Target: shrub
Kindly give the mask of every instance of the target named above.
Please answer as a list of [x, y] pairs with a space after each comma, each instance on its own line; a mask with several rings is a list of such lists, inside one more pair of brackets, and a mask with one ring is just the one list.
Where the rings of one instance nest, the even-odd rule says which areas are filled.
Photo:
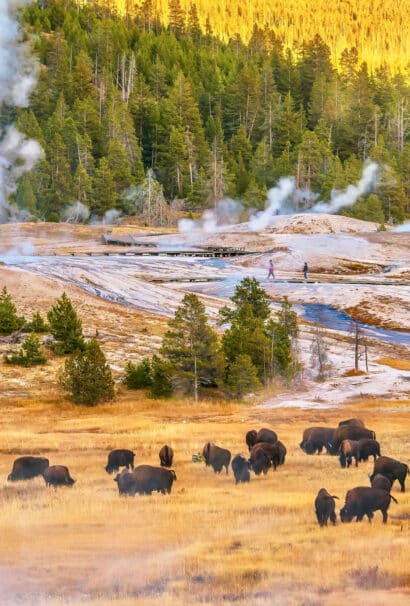
[[33, 333], [28, 335], [22, 345], [18, 353], [10, 356], [4, 356], [5, 362], [9, 364], [22, 365], [20, 366], [28, 367], [36, 365], [45, 364], [47, 359], [42, 348], [38, 336]]
[[168, 361], [163, 359], [156, 355], [152, 356], [151, 371], [152, 382], [150, 390], [150, 396], [154, 398], [166, 398], [171, 396], [173, 392], [172, 377], [172, 366]]
[[31, 322], [27, 322], [24, 327], [25, 331], [37, 333], [46, 333], [51, 329], [42, 317], [39, 312], [34, 312]]

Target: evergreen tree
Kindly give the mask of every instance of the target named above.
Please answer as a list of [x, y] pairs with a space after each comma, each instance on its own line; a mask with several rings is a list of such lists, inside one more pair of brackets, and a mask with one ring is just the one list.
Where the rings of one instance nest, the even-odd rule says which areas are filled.
[[26, 337], [18, 353], [10, 356], [4, 356], [5, 363], [18, 365], [26, 367], [45, 364], [47, 359], [41, 346], [40, 341], [37, 335], [32, 333]]
[[53, 349], [58, 355], [71, 353], [77, 350], [84, 350], [85, 345], [82, 332], [82, 324], [70, 300], [64, 291], [62, 295], [57, 301], [55, 305], [49, 310], [47, 315], [51, 332], [56, 342]]
[[114, 398], [114, 383], [110, 366], [107, 364], [105, 356], [97, 340], [93, 338], [87, 345], [83, 351], [78, 351], [68, 358], [65, 363], [64, 369], [60, 376], [60, 384], [74, 402], [90, 406], [94, 406], [100, 402], [109, 401]]
[[22, 328], [25, 322], [24, 318], [17, 315], [17, 309], [13, 301], [11, 296], [8, 292], [6, 287], [4, 286], [0, 295], [0, 334], [7, 335], [5, 334], [10, 334]]
[[31, 322], [27, 322], [25, 325], [25, 330], [35, 333], [45, 333], [49, 331], [49, 327], [46, 323], [42, 317], [39, 312], [34, 312]]
[[152, 371], [151, 364], [148, 358], [144, 358], [140, 364], [136, 365], [128, 361], [126, 368], [124, 380], [125, 383], [129, 389], [144, 389], [150, 387], [152, 384]]
[[37, 208], [36, 198], [33, 191], [29, 174], [25, 173], [20, 180], [17, 189], [15, 196], [16, 204], [18, 208], [27, 210], [33, 214], [36, 212]]
[[245, 305], [249, 305], [254, 316], [254, 317], [262, 319], [264, 321], [269, 318], [270, 314], [269, 299], [267, 293], [260, 285], [256, 278], [245, 277], [236, 287], [234, 295], [230, 298], [234, 305], [234, 309], [224, 306], [220, 311], [220, 317], [223, 322], [229, 321], [235, 318], [235, 317]]
[[173, 369], [171, 363], [156, 355], [153, 355], [151, 363], [151, 382], [149, 394], [153, 398], [167, 398], [171, 396], [173, 392], [173, 381], [172, 383]]
[[115, 189], [115, 185], [111, 169], [110, 169], [107, 158], [103, 157], [101, 160], [93, 181], [93, 186], [91, 208], [92, 212], [101, 217], [106, 211], [116, 207], [118, 199]]
[[217, 385], [221, 371], [221, 359], [218, 349], [218, 342], [217, 335], [208, 324], [204, 306], [195, 294], [186, 294], [176, 311], [174, 318], [169, 321], [168, 330], [164, 336], [161, 349], [161, 353], [172, 365], [174, 384], [185, 391], [194, 395], [196, 400], [202, 388]]
[[239, 354], [233, 363], [230, 365], [226, 380], [226, 383], [234, 397], [240, 399], [249, 392], [260, 387], [257, 371], [249, 355], [243, 354]]

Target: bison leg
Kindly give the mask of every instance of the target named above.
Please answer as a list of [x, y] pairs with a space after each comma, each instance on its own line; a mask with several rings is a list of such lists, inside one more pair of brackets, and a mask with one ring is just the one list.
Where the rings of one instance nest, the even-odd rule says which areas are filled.
[[405, 479], [401, 480], [402, 479], [398, 479], [399, 482], [401, 487], [401, 492], [405, 492]]
[[229, 470], [229, 464], [227, 464], [226, 466], [225, 464], [226, 473], [228, 476]]
[[323, 445], [321, 444], [317, 447], [317, 451], [318, 455], [322, 453]]
[[331, 512], [329, 515], [331, 521], [333, 525], [336, 525], [336, 516], [335, 512]]
[[368, 511], [367, 513], [366, 511], [366, 514], [368, 518], [369, 523], [371, 523], [374, 516], [374, 513], [372, 511]]
[[383, 511], [382, 509], [383, 523], [384, 524], [388, 523], [387, 522], [388, 514], [387, 515], [387, 511], [385, 508]]
[[353, 458], [355, 458], [355, 467], [358, 467], [358, 457], [357, 456]]

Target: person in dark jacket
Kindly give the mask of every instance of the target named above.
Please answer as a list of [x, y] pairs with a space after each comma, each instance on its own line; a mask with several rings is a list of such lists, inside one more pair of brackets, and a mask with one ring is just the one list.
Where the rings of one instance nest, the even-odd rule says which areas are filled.
[[307, 279], [308, 275], [308, 265], [306, 261], [304, 264], [303, 271], [304, 279]]

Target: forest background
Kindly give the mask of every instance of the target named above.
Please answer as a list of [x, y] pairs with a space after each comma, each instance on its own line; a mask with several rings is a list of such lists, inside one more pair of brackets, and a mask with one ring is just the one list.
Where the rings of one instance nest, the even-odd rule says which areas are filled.
[[[293, 0], [294, 12], [287, 28], [269, 27], [269, 19], [280, 25], [278, 2], [269, 3], [272, 13], [256, 12], [246, 31], [231, 33], [232, 18], [221, 32], [221, 19], [194, 4], [171, 0], [167, 4], [148, 0], [118, 12], [108, 3], [80, 5], [69, 1], [53, 0], [30, 5], [21, 14], [24, 30], [32, 37], [40, 64], [39, 79], [29, 109], [9, 107], [2, 111], [2, 126], [14, 121], [18, 130], [40, 142], [45, 155], [31, 173], [23, 174], [14, 197], [18, 207], [31, 217], [52, 221], [67, 219], [87, 220], [114, 208], [125, 214], [140, 214], [146, 224], [165, 224], [172, 221], [170, 207], [195, 212], [214, 205], [225, 196], [240, 200], [245, 208], [263, 208], [268, 190], [283, 176], [294, 176], [300, 195], [293, 210], [307, 210], [317, 198], [329, 201], [332, 189], [341, 190], [361, 177], [363, 162], [369, 157], [380, 165], [378, 184], [371, 194], [360, 198], [352, 208], [341, 211], [356, 217], [381, 222], [401, 222], [410, 216], [410, 98], [409, 73], [400, 51], [407, 38], [400, 35], [401, 12], [392, 8], [390, 23], [381, 21], [375, 44], [384, 39], [386, 62], [379, 51], [369, 66], [363, 61], [371, 35], [356, 14], [364, 45], [344, 48], [339, 54], [332, 27], [323, 37], [307, 28], [299, 42], [290, 40], [290, 32], [303, 28], [302, 8]], [[154, 196], [159, 214], [147, 209], [146, 200]], [[229, 9], [239, 15], [236, 3]], [[218, 16], [227, 9], [221, 4]]]

